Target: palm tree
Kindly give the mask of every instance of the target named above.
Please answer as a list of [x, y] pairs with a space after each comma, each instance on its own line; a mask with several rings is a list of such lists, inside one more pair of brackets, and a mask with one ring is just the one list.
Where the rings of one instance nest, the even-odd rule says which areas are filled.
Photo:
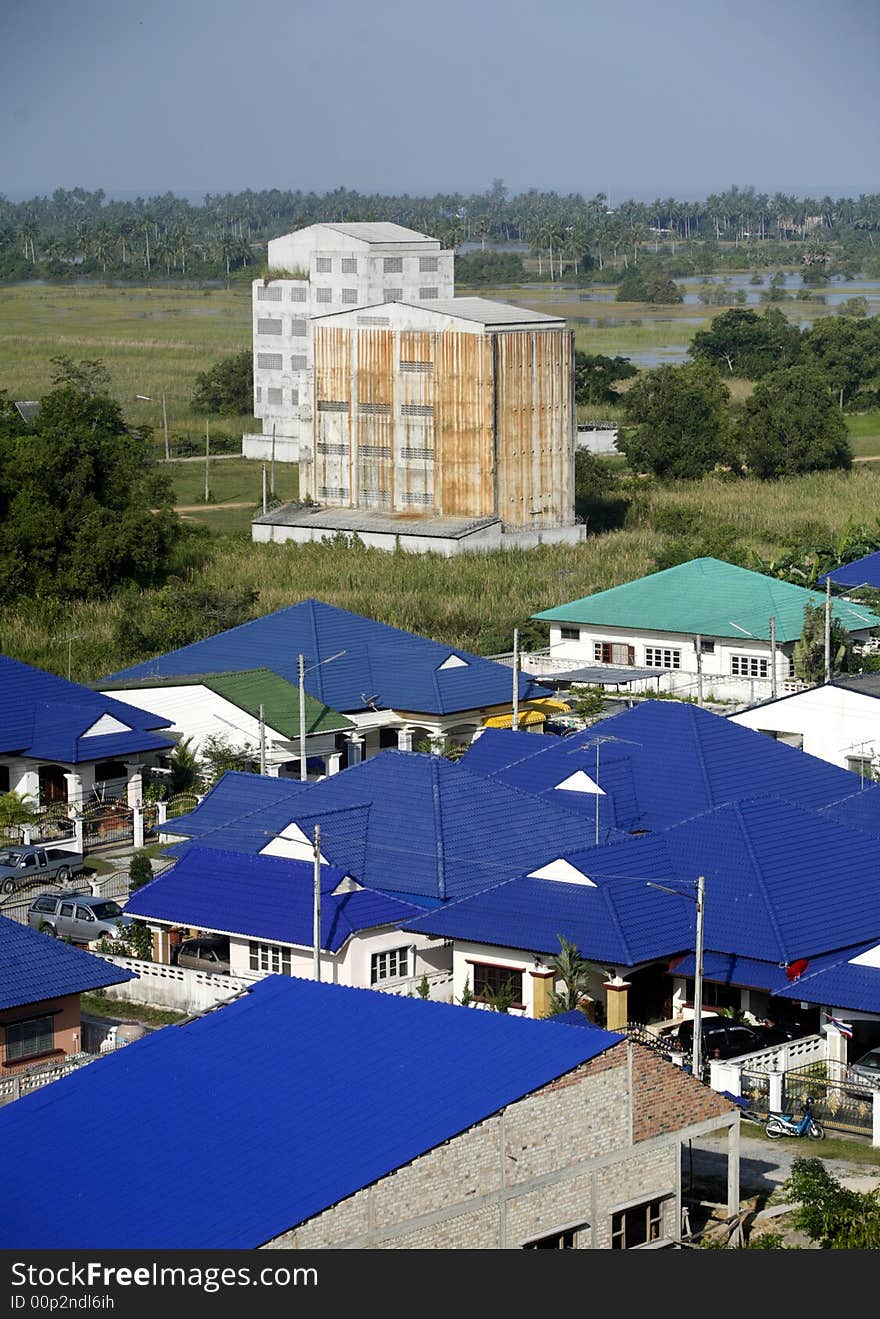
[[562, 990], [553, 990], [550, 997], [550, 1016], [580, 1008], [584, 1000], [590, 996], [588, 992], [590, 979], [593, 968], [592, 964], [582, 957], [575, 944], [558, 934], [561, 950], [549, 963], [557, 979], [562, 981], [563, 986]]
[[192, 748], [192, 738], [182, 738], [167, 758], [171, 770], [170, 791], [172, 795], [196, 791], [202, 784], [202, 763], [197, 754]]

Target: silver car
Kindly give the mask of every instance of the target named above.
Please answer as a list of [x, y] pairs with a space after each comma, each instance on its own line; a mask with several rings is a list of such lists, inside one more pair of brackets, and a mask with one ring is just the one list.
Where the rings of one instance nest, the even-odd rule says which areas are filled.
[[121, 927], [132, 925], [133, 921], [115, 901], [81, 893], [44, 894], [37, 897], [28, 909], [28, 924], [58, 938], [69, 938], [78, 943], [90, 943], [103, 938], [118, 939]]

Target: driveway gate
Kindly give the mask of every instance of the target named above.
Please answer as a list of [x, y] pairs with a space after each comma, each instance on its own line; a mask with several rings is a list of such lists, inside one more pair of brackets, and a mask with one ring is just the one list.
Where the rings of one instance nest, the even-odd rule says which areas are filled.
[[83, 841], [84, 850], [89, 851], [105, 846], [133, 841], [134, 833], [133, 823], [134, 813], [132, 808], [120, 800], [111, 799], [85, 808], [82, 813]]
[[826, 1128], [871, 1137], [873, 1128], [873, 1096], [870, 1087], [830, 1080], [817, 1075], [808, 1067], [787, 1071], [784, 1075], [783, 1092], [786, 1111], [800, 1113], [804, 1099], [809, 1095], [813, 1098], [815, 1116]]

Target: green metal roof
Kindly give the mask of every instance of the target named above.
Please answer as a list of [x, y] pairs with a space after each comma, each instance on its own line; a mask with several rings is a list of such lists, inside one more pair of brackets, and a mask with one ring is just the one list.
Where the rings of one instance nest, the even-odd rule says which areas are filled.
[[[537, 619], [671, 633], [701, 634], [712, 637], [741, 637], [749, 634], [758, 639], [769, 640], [771, 615], [775, 615], [777, 640], [781, 643], [798, 640], [802, 631], [805, 604], [824, 604], [825, 593], [808, 589], [712, 558], [703, 557], [533, 615]], [[832, 601], [832, 614], [848, 632], [880, 627], [880, 616], [861, 606], [839, 599]]]
[[[120, 680], [101, 684], [101, 691], [146, 689], [192, 685], [204, 686], [255, 718], [259, 718], [259, 709], [262, 704], [265, 724], [290, 739], [299, 737], [299, 688], [267, 668], [243, 671]], [[324, 733], [355, 728], [353, 722], [305, 692], [306, 734]]]

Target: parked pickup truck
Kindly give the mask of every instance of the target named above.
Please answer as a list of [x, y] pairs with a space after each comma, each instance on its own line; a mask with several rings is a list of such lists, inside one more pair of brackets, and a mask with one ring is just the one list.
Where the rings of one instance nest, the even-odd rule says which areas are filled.
[[9, 894], [38, 880], [42, 883], [53, 879], [60, 884], [66, 884], [74, 874], [81, 871], [84, 859], [81, 853], [62, 849], [28, 846], [17, 846], [0, 850], [0, 893]]

